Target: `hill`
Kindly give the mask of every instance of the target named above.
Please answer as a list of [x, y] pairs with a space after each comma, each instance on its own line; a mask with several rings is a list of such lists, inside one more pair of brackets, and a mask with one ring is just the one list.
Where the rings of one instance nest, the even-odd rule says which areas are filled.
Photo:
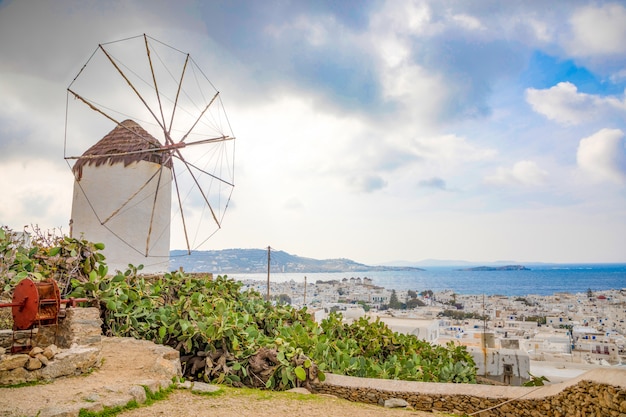
[[[210, 272], [218, 274], [239, 273], [267, 273], [267, 263], [268, 254], [266, 249], [223, 249], [225, 250], [195, 251], [189, 255], [183, 250], [174, 250], [170, 252], [170, 270], [181, 268], [188, 272]], [[283, 273], [348, 272], [380, 271], [411, 270], [418, 271], [422, 269], [416, 267], [378, 266], [367, 265], [343, 258], [321, 260], [293, 255], [283, 251], [271, 251], [270, 256], [270, 271]]]
[[460, 271], [505, 271], [530, 270], [530, 269], [524, 266], [520, 265], [505, 265], [507, 266], [494, 267], [484, 266], [474, 267], [470, 268], [460, 269]]

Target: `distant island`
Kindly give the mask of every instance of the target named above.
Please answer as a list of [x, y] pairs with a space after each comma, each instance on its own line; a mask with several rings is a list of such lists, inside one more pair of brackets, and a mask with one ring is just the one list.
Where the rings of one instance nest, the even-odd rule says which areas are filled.
[[[268, 269], [267, 264], [268, 258], [267, 249], [226, 249], [222, 250], [195, 251], [190, 254], [182, 250], [171, 250], [170, 255], [170, 269], [175, 270], [182, 268], [188, 272], [210, 272], [216, 274], [247, 273], [266, 273]], [[408, 266], [372, 266], [358, 263], [349, 259], [342, 258], [321, 260], [293, 255], [283, 251], [270, 251], [270, 273], [352, 273], [374, 271], [425, 271], [421, 268]]]
[[510, 271], [527, 270], [531, 270], [523, 265], [507, 265], [505, 266], [495, 266], [497, 267], [482, 266], [460, 269], [460, 271]]

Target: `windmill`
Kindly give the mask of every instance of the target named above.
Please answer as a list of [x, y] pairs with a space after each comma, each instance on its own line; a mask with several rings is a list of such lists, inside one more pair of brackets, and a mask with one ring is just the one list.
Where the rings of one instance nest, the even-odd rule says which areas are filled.
[[110, 269], [124, 270], [129, 264], [144, 265], [144, 273], [162, 272], [168, 269], [170, 243], [189, 252], [200, 248], [220, 228], [234, 188], [234, 160], [235, 140], [218, 91], [190, 55], [145, 35], [99, 45], [68, 87], [67, 96], [64, 156], [74, 175], [74, 187], [70, 235], [105, 244], [104, 252]]

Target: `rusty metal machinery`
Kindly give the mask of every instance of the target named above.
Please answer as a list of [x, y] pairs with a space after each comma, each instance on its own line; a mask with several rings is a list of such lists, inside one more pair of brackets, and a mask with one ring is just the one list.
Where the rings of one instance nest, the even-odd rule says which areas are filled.
[[58, 285], [55, 280], [49, 279], [39, 282], [35, 282], [28, 278], [19, 282], [15, 288], [11, 303], [0, 304], [0, 308], [12, 307], [13, 327], [14, 335], [12, 352], [22, 350], [31, 346], [25, 346], [21, 348], [15, 346], [15, 332], [20, 331], [31, 330], [31, 340], [32, 338], [32, 331], [35, 327], [46, 326], [58, 326], [59, 318], [64, 317], [64, 310], [61, 305], [67, 305], [74, 306], [79, 302], [87, 302], [86, 298], [76, 299], [72, 298], [68, 299], [61, 299]]

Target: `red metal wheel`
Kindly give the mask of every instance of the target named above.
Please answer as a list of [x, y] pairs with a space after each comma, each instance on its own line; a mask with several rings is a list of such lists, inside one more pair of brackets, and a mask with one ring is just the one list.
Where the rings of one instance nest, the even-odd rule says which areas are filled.
[[14, 330], [27, 330], [31, 328], [36, 321], [39, 307], [39, 295], [37, 287], [33, 281], [27, 278], [19, 282], [15, 288], [12, 300], [14, 305], [12, 307], [12, 313], [14, 324]]

